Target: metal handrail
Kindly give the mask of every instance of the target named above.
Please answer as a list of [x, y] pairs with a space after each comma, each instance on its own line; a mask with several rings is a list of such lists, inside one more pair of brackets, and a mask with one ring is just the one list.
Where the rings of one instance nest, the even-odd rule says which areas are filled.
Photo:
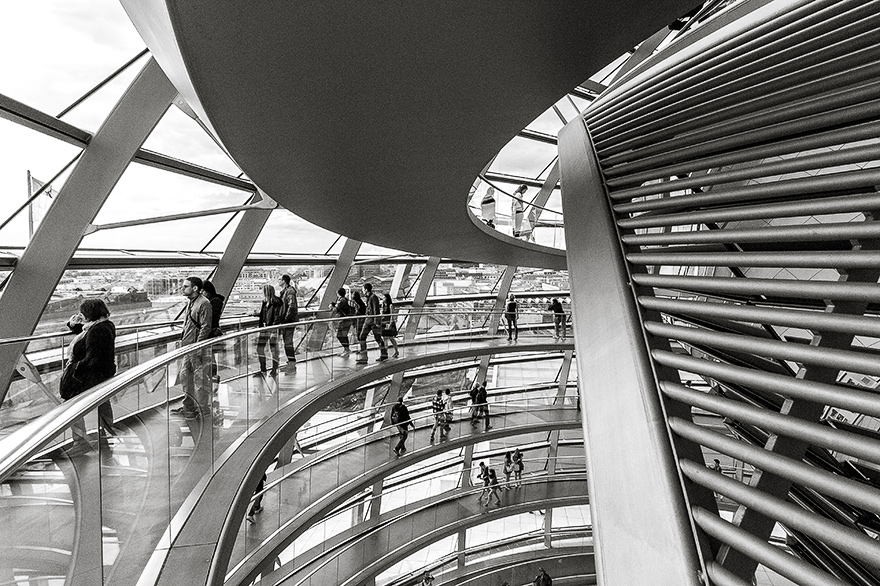
[[[495, 292], [460, 295], [430, 296], [425, 299], [425, 305], [458, 302], [489, 300], [494, 300], [497, 295]], [[0, 345], [16, 344], [48, 339], [69, 337], [75, 335], [72, 331], [60, 331], [34, 335], [9, 338], [0, 338]], [[178, 326], [183, 324], [184, 319], [159, 322], [148, 322], [136, 324], [125, 324], [116, 326], [117, 332], [136, 330], [143, 328], [157, 328]], [[570, 291], [511, 291], [518, 298], [553, 297], [565, 298], [569, 296]], [[256, 317], [248, 313], [221, 317], [221, 324], [254, 320]], [[332, 309], [300, 309], [300, 313], [309, 316], [332, 312]], [[408, 307], [412, 305], [413, 299], [398, 299], [394, 301], [394, 307]]]
[[[331, 325], [339, 318], [331, 318], [262, 327], [228, 334], [175, 349], [124, 372], [57, 406], [0, 440], [0, 482], [60, 434], [84, 416], [137, 380], [180, 359], [187, 354], [200, 352], [216, 344], [263, 332], [274, 332], [293, 327], [309, 327], [320, 324]], [[444, 311], [442, 315], [462, 315], [496, 313], [504, 312]], [[437, 316], [437, 312], [410, 312], [411, 316]], [[353, 316], [347, 319], [357, 319]]]
[[[352, 547], [360, 541], [376, 531], [406, 517], [427, 509], [435, 507], [444, 502], [457, 500], [465, 496], [471, 496], [474, 492], [483, 490], [482, 486], [467, 490], [453, 490], [439, 496], [430, 502], [421, 504], [414, 507], [410, 506], [403, 507], [398, 514], [372, 526], [364, 533], [359, 533], [332, 546], [317, 559], [309, 561], [309, 565], [318, 564], [318, 568], [310, 569], [304, 579], [310, 578], [330, 561]], [[586, 477], [583, 472], [570, 472], [566, 471], [549, 477], [529, 478], [525, 480], [523, 484], [547, 483], [549, 478], [555, 481], [563, 481], [571, 478]], [[292, 577], [298, 569], [294, 569], [276, 581], [281, 582]], [[586, 502], [589, 498], [585, 493], [583, 497]]]

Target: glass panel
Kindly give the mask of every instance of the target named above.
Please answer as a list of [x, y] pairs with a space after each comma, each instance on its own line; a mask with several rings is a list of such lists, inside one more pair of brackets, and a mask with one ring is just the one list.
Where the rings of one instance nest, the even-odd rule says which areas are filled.
[[275, 290], [276, 296], [281, 294], [281, 276], [286, 274], [291, 276], [291, 285], [295, 287], [299, 311], [316, 307], [326, 286], [326, 280], [334, 268], [332, 264], [298, 265], [280, 263], [275, 265], [244, 266], [237, 279], [226, 305], [225, 312], [231, 314], [255, 315], [259, 312], [263, 297], [263, 285], [271, 285]]
[[[4, 119], [0, 119], [0, 135], [4, 136], [0, 144], [0, 153], [3, 163], [0, 167], [0, 183], [6, 196], [0, 199], [0, 221], [6, 221], [28, 198], [28, 170], [34, 179], [44, 182], [48, 181], [75, 157], [80, 149]], [[29, 214], [26, 208], [0, 231], [0, 248], [20, 247], [9, 251], [18, 256], [29, 239]], [[35, 226], [53, 200], [46, 195], [41, 195], [34, 203]], [[64, 184], [69, 171], [52, 183], [51, 188], [55, 194]], [[14, 59], [3, 59], [0, 68], [18, 60]], [[3, 23], [7, 24], [11, 22], [4, 18]]]
[[303, 254], [324, 254], [333, 244], [338, 235], [305, 221], [282, 207], [274, 210], [255, 243], [253, 249], [254, 253], [288, 252]]
[[[239, 175], [241, 171], [229, 157], [203, 129], [198, 123], [175, 106], [170, 108], [158, 123], [145, 142], [143, 148], [168, 155], [172, 157], [235, 176]], [[219, 187], [214, 185], [215, 191]]]
[[[114, 3], [100, 6], [100, 10], [83, 10], [81, 6], [61, 0], [47, 0], [35, 3], [17, 3], [4, 8], [4, 17], [0, 26], [0, 53], [15, 57], [3, 59], [0, 65], [0, 92], [54, 115], [83, 94], [143, 49], [144, 44], [120, 4]], [[113, 99], [105, 111], [112, 107]]]

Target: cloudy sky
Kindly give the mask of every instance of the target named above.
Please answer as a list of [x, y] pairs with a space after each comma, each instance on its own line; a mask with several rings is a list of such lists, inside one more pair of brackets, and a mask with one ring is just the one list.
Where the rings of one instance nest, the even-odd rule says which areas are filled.
[[[55, 116], [145, 47], [119, 3], [114, 0], [42, 0], [33, 2], [6, 2], [0, 31], [0, 93]], [[130, 166], [95, 220], [99, 224], [242, 204], [248, 194], [135, 164]], [[0, 218], [4, 220], [27, 199], [26, 173], [29, 169], [37, 179], [48, 180], [75, 156], [79, 149], [0, 118]], [[93, 248], [200, 250], [230, 216], [223, 215], [142, 227], [103, 231], [86, 237], [81, 246]], [[173, 106], [145, 143], [145, 148], [235, 175], [241, 172], [235, 165], [190, 118]], [[256, 251], [324, 253], [337, 236], [283, 210], [275, 211], [255, 246]], [[491, 170], [509, 174], [536, 177], [555, 155], [555, 147], [515, 138], [497, 158]], [[147, 58], [142, 60], [61, 119], [94, 132]], [[27, 215], [25, 211], [0, 232], [0, 246], [23, 246], [27, 238]], [[563, 123], [551, 109], [529, 126], [538, 131], [555, 134]], [[236, 225], [234, 221], [212, 245], [210, 250], [222, 250]], [[575, 107], [565, 98], [557, 104], [567, 118], [575, 116]], [[383, 253], [384, 249], [372, 248], [363, 252]], [[559, 207], [558, 198], [552, 199], [549, 206]], [[64, 176], [53, 185], [61, 186]]]

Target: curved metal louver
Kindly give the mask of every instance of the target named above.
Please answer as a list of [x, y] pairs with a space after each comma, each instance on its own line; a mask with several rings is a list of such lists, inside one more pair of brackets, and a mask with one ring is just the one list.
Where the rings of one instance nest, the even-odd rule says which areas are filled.
[[[750, 11], [744, 2], [739, 18], [707, 34], [681, 38], [634, 70], [593, 103], [585, 116], [633, 284], [663, 399], [692, 406], [693, 420], [670, 416], [667, 423], [678, 438], [699, 443], [706, 453], [721, 453], [755, 471], [746, 481], [710, 471], [704, 463], [680, 458], [680, 473], [688, 481], [740, 505], [732, 520], [693, 505], [693, 521], [712, 545], [707, 567], [712, 584], [749, 584], [759, 563], [771, 568], [798, 584], [880, 584], [880, 399], [880, 320], [880, 224], [874, 221], [880, 202], [880, 2], [817, 1], [794, 3], [768, 2]], [[786, 550], [770, 543], [776, 522], [786, 530]], [[725, 427], [703, 425], [707, 412], [721, 417]]]

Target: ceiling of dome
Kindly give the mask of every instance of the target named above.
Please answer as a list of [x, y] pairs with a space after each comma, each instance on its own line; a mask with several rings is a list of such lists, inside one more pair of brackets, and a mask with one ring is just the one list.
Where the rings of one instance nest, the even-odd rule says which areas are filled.
[[296, 1], [239, 2], [208, 0], [122, 0], [127, 12], [162, 68], [201, 119], [211, 128], [243, 171], [270, 196], [302, 218], [346, 236], [392, 248], [457, 259], [536, 267], [565, 268], [564, 252], [511, 246], [484, 233], [467, 218], [466, 196], [477, 175], [513, 136], [562, 96], [619, 55], [686, 11], [692, 3], [675, 0], [595, 2], [583, 1], [530, 2], [477, 0], [449, 2], [332, 2]]

